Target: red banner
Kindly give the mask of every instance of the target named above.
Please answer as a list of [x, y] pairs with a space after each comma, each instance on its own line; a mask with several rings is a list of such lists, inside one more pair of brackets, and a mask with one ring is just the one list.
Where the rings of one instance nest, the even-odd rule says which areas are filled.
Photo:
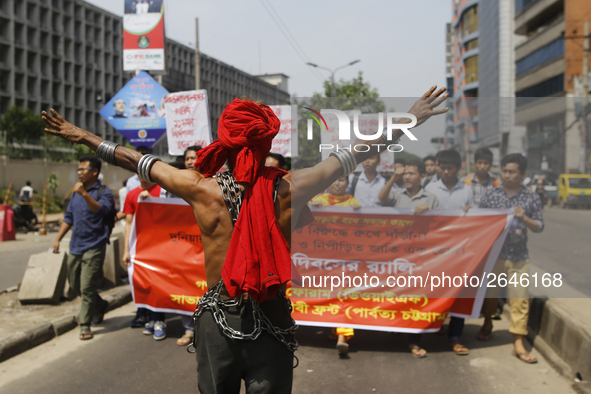
[[[390, 208], [368, 209], [353, 212], [348, 207], [327, 207], [314, 210], [316, 221], [311, 225], [298, 230], [292, 235], [292, 261], [303, 281], [287, 290], [294, 308], [293, 317], [300, 325], [341, 326], [366, 329], [405, 332], [432, 332], [438, 330], [449, 313], [465, 317], [477, 317], [486, 290], [485, 273], [491, 272], [507, 232], [511, 217], [508, 211], [472, 210], [465, 214], [459, 211], [434, 211], [421, 215], [409, 215], [410, 211]], [[201, 235], [190, 207], [181, 200], [149, 198], [139, 203], [131, 236], [131, 258], [130, 275], [136, 304], [158, 311], [191, 314], [199, 298], [206, 290], [206, 283]], [[481, 279], [476, 285], [471, 279]]]

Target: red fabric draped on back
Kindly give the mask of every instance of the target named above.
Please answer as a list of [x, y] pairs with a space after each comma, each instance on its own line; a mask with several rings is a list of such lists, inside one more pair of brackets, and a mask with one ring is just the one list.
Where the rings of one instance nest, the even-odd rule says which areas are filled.
[[232, 236], [222, 271], [222, 278], [231, 298], [247, 292], [257, 301], [263, 301], [281, 285], [291, 279], [291, 261], [288, 244], [279, 227], [275, 214], [273, 195], [273, 188], [276, 178], [284, 176], [288, 172], [277, 168], [263, 166], [271, 147], [272, 140], [279, 131], [280, 121], [268, 106], [250, 101], [236, 99], [227, 105], [219, 121], [218, 140], [198, 152], [195, 167], [207, 177], [214, 175], [228, 159], [234, 166], [234, 174], [236, 181], [248, 185], [243, 193], [242, 206]]
[[244, 100], [234, 99], [233, 103], [228, 103], [219, 120], [218, 139], [208, 146], [198, 152], [195, 167], [206, 177], [213, 176], [223, 165], [227, 159], [234, 168], [234, 175], [237, 181], [250, 185], [254, 184], [256, 178], [271, 148], [272, 141], [280, 129], [280, 121], [271, 109], [266, 105]]

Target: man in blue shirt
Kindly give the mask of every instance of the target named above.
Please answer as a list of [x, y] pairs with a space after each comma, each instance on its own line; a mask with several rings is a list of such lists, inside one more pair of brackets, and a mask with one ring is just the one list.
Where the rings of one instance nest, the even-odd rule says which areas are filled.
[[[441, 179], [430, 183], [425, 187], [425, 191], [435, 194], [442, 209], [453, 209], [457, 210], [461, 209], [465, 212], [474, 205], [472, 191], [470, 187], [459, 181], [457, 174], [461, 166], [461, 158], [458, 152], [451, 150], [446, 150], [438, 153], [437, 158], [437, 164], [441, 170]], [[464, 318], [451, 317], [448, 329], [448, 337], [453, 350], [457, 355], [467, 355], [469, 351], [460, 341], [464, 326]]]
[[99, 296], [96, 289], [97, 283], [100, 279], [110, 230], [105, 218], [112, 211], [114, 198], [110, 188], [102, 187], [98, 179], [101, 168], [101, 162], [95, 155], [86, 155], [79, 158], [78, 175], [79, 181], [74, 187], [74, 192], [65, 214], [63, 221], [53, 246], [54, 253], [58, 253], [60, 241], [67, 232], [73, 227], [73, 232], [70, 243], [70, 253], [68, 257], [68, 280], [71, 286], [81, 298], [81, 306], [79, 315], [80, 335], [81, 340], [91, 339], [93, 335], [90, 329], [91, 321], [98, 325], [102, 320], [109, 303]]

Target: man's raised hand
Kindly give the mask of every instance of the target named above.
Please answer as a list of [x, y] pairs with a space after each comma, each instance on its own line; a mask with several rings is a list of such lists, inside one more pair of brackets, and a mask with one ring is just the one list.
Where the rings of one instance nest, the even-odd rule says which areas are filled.
[[445, 86], [436, 91], [437, 86], [435, 85], [427, 91], [411, 108], [408, 112], [416, 116], [417, 120], [417, 124], [415, 127], [420, 125], [430, 118], [432, 116], [442, 114], [448, 111], [448, 107], [437, 110], [434, 109], [437, 107], [449, 97], [447, 93], [443, 94], [446, 90]]
[[42, 113], [42, 119], [48, 127], [43, 130], [49, 134], [63, 138], [72, 144], [81, 143], [86, 132], [67, 121], [56, 111], [54, 109], [50, 109], [51, 115], [44, 111]]

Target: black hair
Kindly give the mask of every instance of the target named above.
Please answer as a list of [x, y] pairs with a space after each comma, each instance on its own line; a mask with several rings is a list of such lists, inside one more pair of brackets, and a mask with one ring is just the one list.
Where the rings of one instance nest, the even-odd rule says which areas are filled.
[[492, 151], [487, 148], [479, 148], [474, 154], [474, 160], [475, 162], [479, 160], [480, 159], [489, 161], [492, 165], [493, 158], [493, 154]]
[[406, 161], [406, 166], [416, 166], [419, 173], [421, 175], [426, 173], [426, 169], [424, 161], [417, 159], [412, 159], [407, 162]]
[[26, 181], [26, 186], [31, 186], [31, 181]]
[[271, 157], [277, 160], [279, 165], [279, 168], [285, 168], [286, 162], [285, 158], [283, 155], [276, 153], [269, 153], [267, 157]]
[[431, 161], [436, 162], [436, 157], [432, 155], [429, 155], [423, 158], [423, 163], [425, 163], [425, 162], [430, 160]]
[[395, 164], [402, 164], [403, 166], [407, 165], [407, 164], [406, 160], [402, 158], [398, 159], [395, 158]]
[[440, 165], [449, 164], [454, 165], [459, 169], [461, 166], [461, 157], [459, 153], [457, 151], [453, 150], [444, 150], [437, 153], [437, 159], [438, 165]]
[[510, 154], [505, 156], [501, 161], [501, 168], [506, 166], [506, 165], [510, 163], [514, 163], [518, 164], [519, 170], [521, 174], [525, 173], [527, 169], [527, 158], [526, 158], [522, 155], [518, 153], [513, 153], [515, 154]]
[[195, 146], [191, 146], [187, 147], [185, 151], [183, 156], [185, 160], [186, 158], [186, 156], [189, 151], [193, 151], [197, 153], [198, 151], [202, 149], [202, 147], [198, 145], [193, 145]]
[[102, 163], [99, 158], [94, 155], [83, 155], [78, 158], [79, 163], [86, 162], [86, 161], [90, 163], [91, 168], [96, 169], [97, 169], [99, 174], [101, 171]]

